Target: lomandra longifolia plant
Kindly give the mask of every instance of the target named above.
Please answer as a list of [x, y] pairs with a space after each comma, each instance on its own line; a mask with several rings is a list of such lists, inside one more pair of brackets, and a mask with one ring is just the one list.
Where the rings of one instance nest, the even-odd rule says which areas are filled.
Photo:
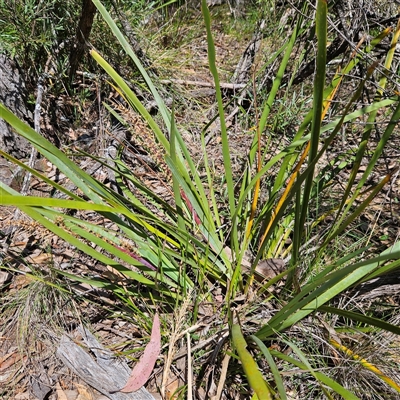
[[[200, 171], [174, 120], [174, 113], [166, 106], [156, 86], [109, 14], [99, 0], [92, 0], [99, 12], [141, 74], [158, 107], [162, 121], [157, 123], [125, 81], [97, 51], [91, 50], [91, 56], [112, 80], [113, 87], [150, 129], [163, 154], [173, 199], [167, 201], [141, 181], [117, 155], [111, 168], [120, 190], [115, 191], [89, 175], [65, 154], [0, 105], [0, 115], [40, 153], [73, 183], [77, 190], [69, 190], [2, 151], [2, 156], [63, 193], [68, 200], [24, 196], [0, 182], [0, 204], [15, 206], [80, 251], [113, 268], [130, 283], [120, 286], [103, 276], [95, 278], [76, 276], [65, 271], [58, 272], [71, 279], [110, 290], [126, 305], [136, 311], [132, 299], [177, 305], [195, 288], [200, 294], [193, 308], [217, 286], [222, 288], [225, 312], [230, 324], [232, 343], [250, 384], [260, 400], [271, 398], [277, 393], [282, 400], [287, 398], [283, 376], [278, 369], [278, 361], [282, 360], [310, 373], [329, 399], [332, 391], [350, 400], [358, 397], [326, 374], [314, 370], [308, 359], [293, 341], [284, 342], [297, 355], [293, 357], [277, 350], [270, 350], [265, 342], [273, 339], [282, 341], [281, 335], [317, 312], [321, 315], [338, 315], [378, 329], [399, 334], [400, 328], [383, 320], [334, 307], [330, 301], [358, 283], [400, 267], [400, 249], [397, 243], [378, 254], [369, 254], [367, 247], [331, 259], [320, 268], [327, 250], [357, 219], [393, 177], [393, 170], [371, 186], [368, 181], [400, 118], [399, 95], [381, 96], [387, 81], [383, 74], [375, 97], [369, 104], [357, 105], [365, 84], [373, 76], [379, 76], [378, 63], [370, 62], [363, 80], [350, 82], [353, 88], [339, 115], [330, 107], [341, 87], [358, 65], [391, 32], [384, 30], [368, 43], [360, 43], [358, 50], [345, 60], [329, 83], [326, 76], [327, 22], [327, 1], [317, 0], [314, 20], [304, 18], [311, 7], [307, 2], [296, 15], [293, 31], [289, 39], [277, 52], [281, 61], [255, 124], [253, 140], [248, 150], [247, 167], [239, 180], [232, 173], [230, 137], [225, 119], [225, 105], [220, 86], [210, 14], [205, 0], [201, 2], [207, 37], [209, 67], [214, 81], [220, 126], [226, 199], [216, 195], [203, 131], [201, 142], [204, 169]], [[316, 59], [312, 99], [309, 110], [300, 120], [292, 141], [270, 157], [261, 140], [279, 93], [291, 89], [285, 76], [300, 38], [315, 27]], [[292, 240], [287, 266], [283, 272], [264, 282], [258, 291], [259, 297], [280, 280], [285, 283], [276, 311], [270, 320], [245, 340], [246, 324], [245, 317], [233, 315], [231, 311], [234, 299], [255, 289], [254, 281], [259, 265], [282, 238], [291, 236]], [[330, 190], [329, 182], [316, 179], [321, 171], [329, 171], [331, 164], [325, 164], [329, 147], [346, 124], [362, 119], [366, 121], [356, 152], [346, 160], [337, 160], [352, 169], [340, 197], [326, 215], [319, 213], [314, 204]], [[115, 231], [72, 216], [63, 211], [67, 209], [96, 211], [119, 228]], [[331, 223], [317, 242], [311, 256], [302, 251], [310, 236], [310, 231], [326, 220], [329, 213]], [[379, 139], [368, 158], [366, 167], [360, 169], [361, 161], [366, 159], [366, 150], [379, 113], [386, 115]], [[386, 55], [384, 68], [390, 69], [400, 29], [399, 24], [391, 36], [392, 45]], [[271, 370], [269, 384], [259, 369], [256, 360], [263, 356]], [[376, 370], [368, 369], [397, 392], [398, 386]], [[266, 178], [272, 170], [276, 170], [267, 196], [263, 190]], [[124, 119], [112, 106], [106, 105], [116, 118]], [[221, 214], [221, 201], [225, 202], [224, 219]], [[126, 242], [134, 244], [134, 249], [124, 248]], [[255, 356], [254, 344], [260, 352]], [[245, 261], [250, 266], [243, 271]], [[330, 110], [330, 120], [325, 119]]]

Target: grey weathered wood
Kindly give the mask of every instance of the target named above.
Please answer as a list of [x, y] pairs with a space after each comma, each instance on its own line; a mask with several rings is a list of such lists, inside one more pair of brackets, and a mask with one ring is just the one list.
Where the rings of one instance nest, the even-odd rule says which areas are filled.
[[[23, 78], [20, 74], [16, 63], [5, 55], [0, 53], [0, 102], [21, 119], [25, 121], [32, 121], [32, 115], [26, 106], [26, 101], [25, 84]], [[16, 134], [4, 120], [0, 118], [0, 149], [20, 159], [28, 157], [31, 151], [31, 146], [27, 140]]]
[[57, 352], [58, 357], [78, 376], [88, 384], [112, 400], [154, 400], [154, 397], [144, 388], [132, 393], [128, 393], [114, 392], [124, 387], [130, 375], [130, 368], [122, 359], [114, 357], [111, 351], [105, 349], [87, 329], [80, 328], [82, 334], [85, 342], [89, 349], [96, 357], [96, 361], [81, 347], [76, 344], [64, 334], [62, 337]]

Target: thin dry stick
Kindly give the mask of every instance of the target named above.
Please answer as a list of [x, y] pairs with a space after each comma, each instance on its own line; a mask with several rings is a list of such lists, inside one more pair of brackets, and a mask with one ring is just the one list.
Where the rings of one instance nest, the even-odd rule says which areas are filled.
[[[52, 63], [52, 56], [50, 55], [47, 60], [45, 65], [44, 74], [41, 75], [38, 80], [37, 90], [37, 94], [35, 106], [34, 117], [34, 130], [40, 134], [40, 126], [41, 108], [42, 98], [44, 90], [43, 82], [48, 75], [53, 73], [54, 70], [52, 66], [49, 71], [50, 64]], [[21, 192], [22, 196], [26, 194], [28, 190], [31, 177], [31, 173], [29, 171], [25, 176], [22, 187]], [[33, 168], [37, 155], [37, 150], [33, 146], [28, 164], [29, 168]]]
[[[40, 133], [40, 123], [41, 107], [42, 97], [44, 89], [43, 84], [43, 76], [41, 76], [38, 81], [37, 90], [37, 94], [34, 115], [34, 128], [37, 133]], [[27, 174], [25, 175], [21, 191], [21, 194], [24, 195], [28, 192], [31, 176], [31, 172], [27, 172]], [[28, 164], [29, 168], [33, 168], [37, 155], [37, 151], [35, 147], [32, 147], [30, 158]]]
[[[174, 83], [178, 84], [189, 85], [207, 87], [215, 88], [215, 87], [214, 83], [212, 83], [201, 81], [184, 80], [178, 79], [168, 79], [166, 80], [161, 80], [160, 83], [165, 84]], [[230, 90], [241, 89], [245, 88], [249, 85], [245, 84], [224, 83], [220, 83], [220, 87], [223, 89], [232, 89]]]
[[[214, 335], [206, 339], [190, 349], [193, 352], [203, 348], [213, 341], [215, 341], [216, 335]], [[226, 337], [229, 336], [228, 326], [227, 325], [222, 328], [222, 331], [225, 330], [225, 332], [219, 333], [219, 338], [221, 339]], [[186, 351], [184, 348], [182, 352], [181, 350], [178, 354], [173, 357], [173, 361], [174, 361], [186, 355]]]
[[190, 335], [188, 331], [186, 335], [187, 343], [187, 352], [188, 356], [187, 365], [187, 385], [188, 389], [187, 394], [187, 400], [191, 400], [193, 399], [192, 388], [192, 381], [193, 383], [192, 371], [191, 348]]
[[221, 398], [222, 392], [224, 388], [227, 374], [228, 367], [230, 359], [230, 355], [226, 354], [222, 362], [221, 374], [220, 379], [218, 385], [217, 392], [216, 396], [213, 397], [213, 400], [220, 400]]
[[[36, 102], [35, 106], [34, 117], [34, 128], [36, 132], [40, 133], [40, 117], [41, 105], [43, 90], [43, 76], [41, 76], [38, 81]], [[21, 195], [26, 195], [28, 191], [31, 177], [31, 173], [27, 172], [24, 178], [22, 186], [21, 191], [20, 190]], [[33, 168], [37, 155], [37, 151], [35, 147], [32, 146], [30, 157], [27, 165], [31, 168]], [[18, 207], [14, 214], [14, 218], [15, 220], [19, 219], [21, 210]]]

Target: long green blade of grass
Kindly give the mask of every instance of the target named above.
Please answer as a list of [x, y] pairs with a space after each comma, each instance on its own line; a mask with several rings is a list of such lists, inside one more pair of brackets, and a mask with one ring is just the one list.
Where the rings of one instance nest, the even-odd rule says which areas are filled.
[[314, 282], [305, 286], [297, 296], [296, 296], [276, 314], [272, 317], [267, 326], [262, 327], [256, 334], [260, 339], [264, 339], [277, 331], [281, 331], [291, 326], [323, 305], [335, 296], [353, 285], [378, 268], [381, 262], [391, 259], [396, 259], [400, 257], [400, 252], [396, 249], [395, 251], [381, 255], [370, 260], [357, 263], [344, 267], [337, 271], [327, 275], [322, 272], [320, 278], [317, 276]]
[[250, 336], [251, 340], [255, 342], [262, 352], [266, 359], [273, 375], [278, 392], [281, 400], [287, 400], [286, 392], [285, 390], [283, 381], [276, 364], [270, 352], [263, 342], [259, 338], [255, 336]]
[[[317, 155], [318, 151], [323, 106], [325, 81], [326, 57], [327, 29], [327, 4], [326, 0], [318, 0], [317, 4], [316, 19], [317, 48], [316, 65], [316, 71], [314, 83], [313, 108], [313, 115], [311, 131], [309, 159], [309, 165], [313, 162]], [[308, 211], [308, 204], [313, 184], [314, 176], [314, 168], [312, 168], [306, 179], [301, 204], [299, 199], [298, 206], [301, 208], [296, 208], [295, 213], [295, 222], [293, 248], [291, 263], [295, 266], [298, 261], [300, 245], [301, 245], [301, 235], [303, 231]], [[291, 280], [292, 274], [287, 279]], [[299, 191], [297, 196], [300, 196]]]
[[116, 23], [99, 0], [92, 0], [94, 4], [102, 16], [121, 45], [127, 55], [131, 58], [143, 77], [150, 90], [156, 101], [158, 107], [163, 117], [166, 126], [168, 129], [171, 125], [170, 114], [164, 102], [158, 92], [152, 80], [148, 74], [146, 70], [142, 65], [128, 42], [119, 29]]
[[[314, 371], [314, 375], [315, 374], [319, 381], [331, 388], [346, 400], [359, 400], [361, 399], [346, 389], [334, 380], [326, 375], [318, 371]], [[308, 370], [307, 366], [300, 361], [294, 358], [275, 350], [271, 350], [271, 355], [283, 360], [305, 371], [309, 371]]]
[[330, 314], [335, 314], [356, 321], [366, 324], [368, 326], [374, 326], [383, 330], [394, 333], [400, 336], [400, 327], [386, 322], [380, 319], [372, 317], [358, 313], [329, 306], [324, 305], [318, 308], [320, 309], [318, 310], [326, 312]]
[[209, 67], [214, 79], [219, 115], [221, 131], [221, 137], [223, 158], [229, 205], [230, 215], [232, 225], [231, 242], [231, 247], [235, 255], [235, 257], [239, 250], [239, 246], [237, 226], [237, 221], [233, 218], [236, 209], [234, 188], [232, 170], [230, 156], [230, 149], [225, 118], [225, 114], [220, 85], [216, 62], [216, 56], [214, 42], [211, 30], [211, 19], [206, 0], [202, 0], [202, 10], [207, 34], [208, 52]]
[[[332, 400], [334, 399], [322, 384], [321, 385], [322, 381], [320, 381], [319, 376], [311, 365], [306, 356], [299, 348], [298, 346], [291, 342], [286, 340], [282, 340], [286, 345], [290, 347], [300, 360], [301, 361], [303, 365], [305, 365], [307, 369], [320, 385], [321, 389], [325, 395], [327, 399]], [[337, 386], [335, 384], [332, 388]]]

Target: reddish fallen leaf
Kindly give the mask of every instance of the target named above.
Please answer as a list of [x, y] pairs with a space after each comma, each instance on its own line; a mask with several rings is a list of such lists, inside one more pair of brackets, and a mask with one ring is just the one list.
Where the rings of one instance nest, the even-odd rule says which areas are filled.
[[120, 391], [121, 392], [128, 393], [133, 392], [138, 390], [146, 383], [150, 376], [153, 370], [158, 356], [161, 350], [161, 343], [160, 324], [158, 314], [155, 314], [153, 324], [150, 341], [147, 345], [142, 356], [139, 361], [134, 367], [130, 376], [126, 384]]

